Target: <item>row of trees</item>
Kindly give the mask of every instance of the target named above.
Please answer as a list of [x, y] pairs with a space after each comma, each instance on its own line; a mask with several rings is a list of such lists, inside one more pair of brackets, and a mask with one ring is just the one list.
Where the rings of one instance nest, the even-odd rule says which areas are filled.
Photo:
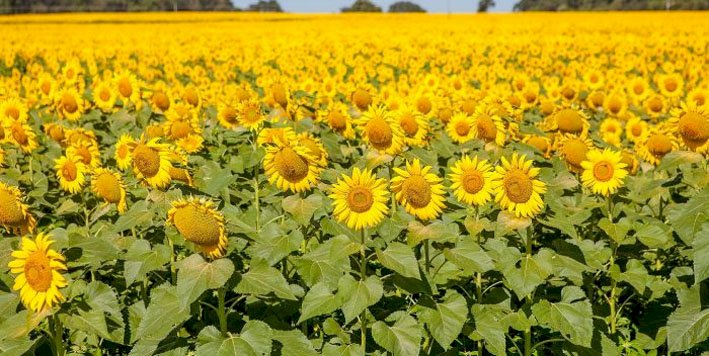
[[568, 11], [609, 10], [705, 10], [709, 9], [709, 0], [520, 0], [514, 6], [514, 11]]

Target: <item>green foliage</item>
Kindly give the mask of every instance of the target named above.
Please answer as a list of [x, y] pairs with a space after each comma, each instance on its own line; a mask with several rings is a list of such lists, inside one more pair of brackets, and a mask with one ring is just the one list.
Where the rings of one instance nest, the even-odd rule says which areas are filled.
[[351, 6], [347, 7], [341, 9], [342, 12], [382, 12], [382, 8], [367, 0], [356, 0]]

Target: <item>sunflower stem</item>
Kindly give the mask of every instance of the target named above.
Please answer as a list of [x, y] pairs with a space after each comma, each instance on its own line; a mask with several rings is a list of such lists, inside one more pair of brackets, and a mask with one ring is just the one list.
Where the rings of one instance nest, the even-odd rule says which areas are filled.
[[63, 341], [63, 327], [59, 318], [58, 315], [54, 314], [51, 319], [52, 319], [53, 328], [52, 332], [52, 336], [54, 344], [54, 351], [56, 356], [65, 356], [65, 351]]
[[259, 232], [260, 230], [260, 194], [259, 190], [258, 173], [258, 169], [256, 169], [256, 172], [254, 178], [254, 189], [256, 214], [255, 220], [256, 224], [256, 231]]
[[[397, 204], [396, 195], [392, 193], [392, 200], [391, 217], [395, 217], [397, 209]], [[392, 160], [390, 163], [388, 168], [389, 178], [390, 182], [393, 177], [394, 169], [394, 164], [395, 158], [392, 158]]]
[[171, 255], [170, 260], [170, 265], [171, 283], [172, 285], [176, 285], [177, 281], [177, 275], [176, 270], [174, 265], [176, 260], [174, 244], [171, 238], [165, 238], [167, 239], [170, 250]]
[[224, 285], [218, 289], [218, 306], [217, 311], [218, 313], [220, 330], [223, 337], [227, 337], [227, 318], [225, 304], [225, 297], [226, 291]]
[[430, 242], [427, 238], [424, 242], [425, 265], [425, 269], [428, 274], [430, 271], [430, 247]]
[[[366, 236], [365, 229], [361, 229], [361, 246], [360, 251], [361, 255], [360, 268], [360, 277], [362, 282], [364, 282], [366, 278], [366, 265], [367, 261], [366, 254]], [[364, 353], [366, 354], [367, 325], [367, 318], [366, 314], [367, 310], [366, 307], [362, 312], [360, 316], [361, 330], [361, 346]]]
[[[616, 289], [617, 281], [613, 278], [612, 274], [609, 273], [611, 281], [611, 285], [610, 296], [606, 299], [608, 299], [610, 315], [609, 316], [609, 330], [611, 334], [615, 334], [617, 329], [616, 325], [617, 323], [616, 300], [617, 298], [616, 293]], [[609, 239], [609, 243], [611, 247], [612, 253], [610, 257], [609, 271], [615, 264], [617, 247], [613, 239]], [[608, 204], [608, 218], [611, 224], [613, 224], [613, 203], [612, 196], [608, 196], [607, 200]]]

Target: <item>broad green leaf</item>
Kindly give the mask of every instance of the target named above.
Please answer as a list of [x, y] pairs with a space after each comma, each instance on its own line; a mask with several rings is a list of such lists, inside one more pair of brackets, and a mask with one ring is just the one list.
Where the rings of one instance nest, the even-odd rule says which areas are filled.
[[468, 273], [478, 272], [479, 273], [484, 273], [494, 268], [494, 265], [491, 259], [485, 251], [471, 238], [466, 237], [459, 241], [454, 248], [444, 250], [444, 254], [447, 260], [451, 262]]
[[623, 218], [613, 224], [608, 218], [603, 218], [598, 222], [598, 226], [610, 236], [617, 244], [622, 244], [627, 238], [628, 231], [631, 229], [631, 225], [629, 221], [625, 218]]
[[366, 355], [362, 349], [360, 344], [346, 344], [336, 345], [329, 343], [323, 347], [322, 352], [323, 356], [361, 356]]
[[371, 332], [375, 341], [386, 350], [390, 352], [395, 356], [406, 356], [419, 354], [422, 335], [421, 328], [413, 317], [401, 312], [398, 312], [386, 319], [395, 323], [391, 326], [387, 325], [384, 321], [378, 321], [372, 325]]
[[280, 330], [273, 330], [273, 339], [282, 345], [281, 354], [289, 354], [303, 356], [314, 356], [318, 355], [312, 343], [304, 334], [297, 330], [282, 331]]
[[150, 243], [145, 240], [136, 240], [130, 247], [125, 255], [124, 271], [124, 275], [127, 285], [130, 285], [137, 280], [142, 279], [150, 272], [161, 268], [170, 261], [170, 248], [164, 245], [156, 245], [151, 249]]
[[182, 301], [182, 296], [179, 295], [176, 287], [163, 284], [163, 285], [152, 289], [150, 303], [143, 318], [140, 323], [136, 333], [136, 338], [139, 339], [146, 337], [151, 337], [157, 339], [162, 339], [174, 328], [179, 325], [189, 318], [189, 309], [185, 307]]
[[461, 332], [464, 324], [467, 319], [468, 311], [467, 304], [465, 298], [453, 290], [449, 290], [446, 294], [441, 303], [436, 303], [434, 308], [422, 307], [421, 312], [418, 314], [420, 318], [427, 326], [433, 337], [446, 351]]
[[345, 322], [348, 323], [368, 307], [378, 302], [383, 297], [383, 285], [377, 276], [371, 276], [363, 281], [358, 281], [348, 274], [341, 278], [338, 284], [338, 288], [337, 297], [338, 301], [342, 306], [341, 308], [345, 316]]
[[519, 268], [514, 261], [511, 265], [508, 261], [501, 261], [498, 265], [506, 279], [508, 285], [515, 293], [520, 298], [524, 298], [531, 293], [534, 289], [545, 281], [553, 271], [553, 266], [552, 262], [553, 252], [545, 249], [539, 251], [536, 255], [524, 255], [521, 259]]
[[304, 280], [307, 285], [312, 286], [323, 281], [330, 289], [335, 289], [342, 275], [350, 269], [348, 256], [359, 251], [361, 245], [351, 242], [347, 236], [340, 235], [326, 241], [321, 245], [294, 261], [299, 274]]
[[698, 284], [706, 279], [709, 275], [709, 223], [704, 223], [701, 230], [696, 235], [692, 243], [693, 251], [694, 273], [694, 283]]
[[247, 250], [252, 258], [262, 258], [267, 260], [270, 265], [273, 265], [300, 248], [303, 241], [303, 234], [297, 230], [286, 233], [279, 231], [276, 236], [268, 236], [265, 234], [260, 234], [261, 239], [252, 245]]
[[198, 188], [209, 195], [218, 196], [236, 180], [236, 176], [233, 175], [230, 169], [220, 167], [218, 163], [211, 161], [207, 161], [203, 166], [199, 167], [195, 174], [195, 183]]
[[697, 194], [691, 198], [686, 203], [680, 204], [675, 204], [668, 209], [667, 216], [674, 230], [686, 245], [691, 245], [697, 233], [705, 222], [709, 221], [709, 187], [706, 187]]
[[698, 312], [691, 310], [687, 310], [680, 308], [670, 315], [667, 324], [668, 332], [667, 336], [669, 352], [678, 352], [687, 350], [696, 344], [705, 341], [709, 338], [709, 308]]
[[295, 300], [296, 299], [289, 287], [288, 283], [279, 270], [268, 265], [267, 261], [262, 259], [252, 259], [249, 271], [242, 275], [241, 280], [234, 290], [236, 293], [258, 295], [265, 295], [274, 292], [278, 297], [286, 299]]
[[36, 342], [36, 340], [31, 340], [28, 338], [24, 338], [20, 339], [16, 339], [0, 340], [0, 354], [7, 356], [16, 356], [27, 355], [30, 349]]
[[673, 151], [665, 155], [656, 169], [659, 170], [674, 171], [682, 165], [695, 164], [703, 161], [704, 157], [699, 153], [687, 151]]
[[312, 217], [315, 211], [321, 207], [323, 203], [321, 195], [316, 194], [312, 194], [304, 199], [297, 195], [291, 195], [282, 200], [282, 209], [291, 214], [292, 217], [301, 225], [307, 225]]
[[586, 347], [590, 347], [593, 336], [593, 314], [590, 301], [585, 300], [572, 303], [565, 302], [553, 303], [543, 300], [532, 306], [532, 312], [539, 322], [555, 331], [559, 332], [575, 344]]
[[631, 259], [626, 265], [626, 271], [622, 273], [617, 277], [620, 281], [624, 281], [629, 283], [636, 289], [638, 293], [642, 295], [644, 293], [645, 289], [654, 279], [654, 277], [648, 274], [647, 270], [640, 260]]
[[154, 215], [154, 211], [146, 200], [141, 200], [131, 205], [127, 212], [119, 217], [113, 227], [113, 232], [117, 233], [141, 226], [148, 226], [152, 224], [152, 220]]
[[270, 355], [272, 348], [273, 331], [268, 325], [261, 321], [255, 320], [249, 320], [244, 326], [239, 335], [230, 335], [224, 339], [218, 330], [211, 325], [202, 330], [198, 336], [201, 346], [197, 347], [195, 355], [214, 356], [212, 355], [223, 356], [241, 355], [248, 356], [257, 356]]
[[441, 221], [437, 220], [425, 225], [417, 221], [410, 222], [407, 228], [408, 229], [407, 238], [407, 242], [409, 246], [415, 246], [425, 240], [448, 241], [457, 239], [460, 230], [456, 224], [445, 224]]
[[647, 222], [642, 222], [636, 230], [636, 238], [645, 245], [650, 248], [670, 248], [674, 243], [672, 236], [672, 231], [669, 226], [653, 219]]
[[475, 331], [482, 336], [485, 341], [485, 345], [486, 349], [495, 355], [506, 355], [506, 339], [505, 335], [509, 327], [503, 321], [506, 313], [503, 307], [496, 305], [478, 304], [474, 304], [471, 310], [475, 324]]
[[405, 277], [420, 279], [421, 277], [417, 260], [412, 250], [409, 246], [397, 242], [393, 242], [388, 244], [387, 248], [383, 251], [377, 249], [377, 256], [378, 260], [383, 266], [395, 271]]
[[301, 309], [301, 314], [298, 323], [300, 323], [315, 316], [331, 313], [341, 306], [341, 302], [330, 290], [324, 283], [318, 283], [312, 287], [304, 297]]
[[180, 262], [177, 277], [177, 292], [182, 298], [183, 306], [187, 306], [199, 298], [203, 292], [209, 289], [215, 289], [224, 285], [234, 272], [234, 266], [230, 259], [223, 258], [210, 262], [206, 262], [200, 254], [193, 254]]

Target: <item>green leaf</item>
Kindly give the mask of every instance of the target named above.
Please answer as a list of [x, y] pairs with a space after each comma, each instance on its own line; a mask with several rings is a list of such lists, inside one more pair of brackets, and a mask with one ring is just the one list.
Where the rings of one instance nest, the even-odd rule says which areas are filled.
[[447, 260], [451, 262], [468, 273], [475, 273], [473, 272], [483, 273], [495, 268], [491, 259], [485, 251], [476, 243], [470, 238], [466, 237], [457, 243], [455, 248], [444, 250], [444, 254]]
[[654, 277], [648, 274], [647, 270], [641, 261], [632, 259], [627, 262], [626, 267], [626, 271], [622, 273], [617, 277], [619, 281], [624, 281], [632, 285], [638, 292], [641, 296], [644, 293], [645, 289], [654, 279]]
[[216, 260], [212, 262], [206, 262], [200, 254], [194, 254], [180, 261], [177, 277], [177, 293], [182, 296], [182, 302], [185, 307], [199, 298], [205, 290], [218, 288], [224, 285], [234, 272], [234, 264], [228, 259], [224, 258]]
[[236, 181], [236, 176], [233, 175], [230, 169], [220, 167], [218, 163], [213, 161], [208, 161], [198, 169], [195, 175], [195, 183], [198, 188], [209, 195], [215, 196], [219, 196], [224, 190], [228, 189], [229, 185]]
[[22, 338], [24, 339], [16, 339], [0, 340], [0, 354], [7, 356], [16, 356], [27, 355], [30, 348], [34, 345], [36, 341], [28, 339]]
[[301, 315], [298, 321], [298, 324], [315, 316], [331, 313], [341, 306], [341, 302], [330, 290], [324, 283], [318, 283], [312, 287], [304, 297], [301, 309]]
[[212, 326], [208, 326], [201, 331], [198, 337], [201, 346], [197, 347], [195, 354], [198, 356], [214, 356], [212, 355], [223, 356], [241, 355], [248, 356], [257, 356], [270, 355], [272, 347], [273, 331], [268, 325], [261, 321], [255, 320], [248, 320], [244, 326], [239, 335], [230, 335], [229, 337], [223, 338], [218, 330]]
[[361, 356], [366, 355], [362, 349], [360, 344], [348, 344], [336, 345], [329, 343], [323, 347], [322, 352], [323, 356]]
[[341, 308], [345, 316], [345, 322], [348, 323], [368, 307], [378, 302], [383, 297], [383, 285], [377, 276], [371, 276], [363, 281], [358, 281], [348, 274], [341, 278], [338, 284], [338, 289], [337, 296], [338, 302], [342, 304]]
[[295, 221], [303, 226], [309, 224], [311, 218], [316, 210], [323, 206], [322, 195], [312, 194], [304, 199], [297, 195], [292, 195], [285, 198], [282, 202], [283, 210], [291, 214]]
[[348, 237], [343, 235], [339, 235], [326, 241], [315, 249], [307, 253], [294, 261], [299, 274], [304, 280], [307, 285], [312, 286], [323, 281], [330, 289], [335, 289], [342, 275], [350, 269], [348, 256], [359, 251], [360, 245], [350, 241]]
[[279, 270], [270, 266], [265, 259], [256, 258], [251, 261], [251, 265], [248, 272], [242, 275], [242, 278], [236, 287], [234, 291], [241, 294], [264, 295], [268, 294], [272, 292], [281, 298], [292, 300], [297, 299], [291, 291], [288, 283]]
[[625, 218], [620, 219], [618, 222], [613, 223], [607, 218], [603, 218], [598, 222], [598, 226], [604, 231], [613, 239], [616, 243], [621, 244], [626, 240], [628, 231], [630, 230], [631, 226], [630, 222]]
[[692, 243], [693, 251], [694, 273], [694, 281], [695, 285], [705, 280], [709, 275], [709, 223], [702, 224], [702, 228], [696, 235]]
[[304, 334], [297, 330], [282, 331], [280, 330], [273, 330], [273, 338], [282, 345], [281, 354], [286, 354], [304, 356], [314, 356], [318, 355], [312, 343]]
[[672, 205], [668, 210], [667, 217], [674, 230], [686, 245], [691, 245], [694, 239], [696, 234], [700, 229], [703, 223], [709, 221], [709, 187], [706, 187], [697, 194], [691, 198], [685, 203]]
[[546, 249], [542, 249], [534, 256], [526, 255], [521, 258], [520, 267], [516, 267], [516, 261], [509, 261], [501, 260], [498, 264], [498, 268], [501, 270], [507, 281], [507, 285], [512, 289], [519, 298], [524, 298], [531, 293], [534, 289], [545, 281], [553, 271], [553, 266], [552, 262], [553, 252]]
[[[276, 236], [269, 236], [265, 234], [260, 234], [260, 239], [248, 248], [249, 255], [253, 258], [259, 257], [267, 260], [270, 265], [274, 265], [293, 252], [299, 249], [303, 241], [303, 235], [299, 230], [291, 231], [290, 233], [286, 233], [279, 230]], [[263, 231], [268, 227], [263, 227], [262, 230]]]
[[150, 303], [136, 331], [136, 338], [140, 339], [145, 337], [149, 337], [157, 339], [163, 339], [172, 329], [181, 324], [189, 318], [189, 308], [184, 307], [181, 296], [179, 295], [176, 287], [164, 284], [156, 288], [152, 289]]
[[674, 151], [665, 155], [656, 169], [657, 170], [673, 171], [678, 168], [682, 165], [686, 165], [699, 163], [703, 161], [704, 159], [703, 155], [699, 153], [687, 151]]
[[434, 338], [446, 351], [461, 332], [464, 324], [467, 319], [468, 311], [467, 304], [465, 298], [453, 290], [449, 290], [444, 297], [442, 303], [435, 303], [435, 309], [424, 307], [419, 314], [420, 319], [425, 323]]
[[421, 329], [415, 319], [409, 315], [402, 312], [396, 312], [388, 317], [386, 321], [394, 321], [394, 325], [388, 326], [384, 321], [378, 321], [371, 326], [372, 335], [375, 341], [386, 350], [390, 352], [395, 356], [406, 356], [419, 354], [422, 335]]
[[503, 307], [498, 305], [478, 304], [474, 304], [471, 310], [475, 324], [475, 331], [481, 335], [485, 341], [485, 345], [486, 349], [495, 355], [506, 355], [506, 339], [505, 335], [509, 327], [502, 321], [506, 314]]
[[534, 315], [540, 323], [547, 326], [553, 330], [559, 332], [566, 337], [573, 343], [585, 347], [590, 347], [593, 336], [593, 314], [590, 301], [585, 300], [572, 303], [565, 302], [551, 303], [547, 300], [543, 300], [532, 306], [532, 311]]
[[690, 309], [680, 308], [670, 315], [667, 324], [668, 332], [667, 336], [669, 352], [678, 352], [686, 350], [699, 343], [705, 341], [709, 338], [709, 308], [698, 312]]
[[378, 261], [385, 267], [394, 271], [405, 277], [419, 279], [421, 278], [417, 260], [412, 250], [409, 246], [396, 242], [390, 242], [385, 251], [377, 250]]
[[447, 241], [457, 239], [459, 232], [458, 224], [445, 224], [441, 221], [437, 220], [433, 222], [425, 225], [417, 221], [411, 221], [408, 225], [407, 242], [409, 246], [415, 246], [425, 240]]
[[113, 226], [113, 233], [119, 233], [140, 226], [147, 226], [151, 225], [154, 214], [154, 210], [150, 208], [149, 203], [145, 200], [141, 200], [131, 205], [125, 214], [121, 215]]
[[149, 242], [145, 240], [136, 240], [130, 247], [125, 255], [124, 272], [124, 277], [126, 281], [126, 285], [130, 285], [138, 279], [144, 279], [149, 272], [160, 269], [170, 261], [170, 248], [164, 245], [156, 245], [152, 250]]

